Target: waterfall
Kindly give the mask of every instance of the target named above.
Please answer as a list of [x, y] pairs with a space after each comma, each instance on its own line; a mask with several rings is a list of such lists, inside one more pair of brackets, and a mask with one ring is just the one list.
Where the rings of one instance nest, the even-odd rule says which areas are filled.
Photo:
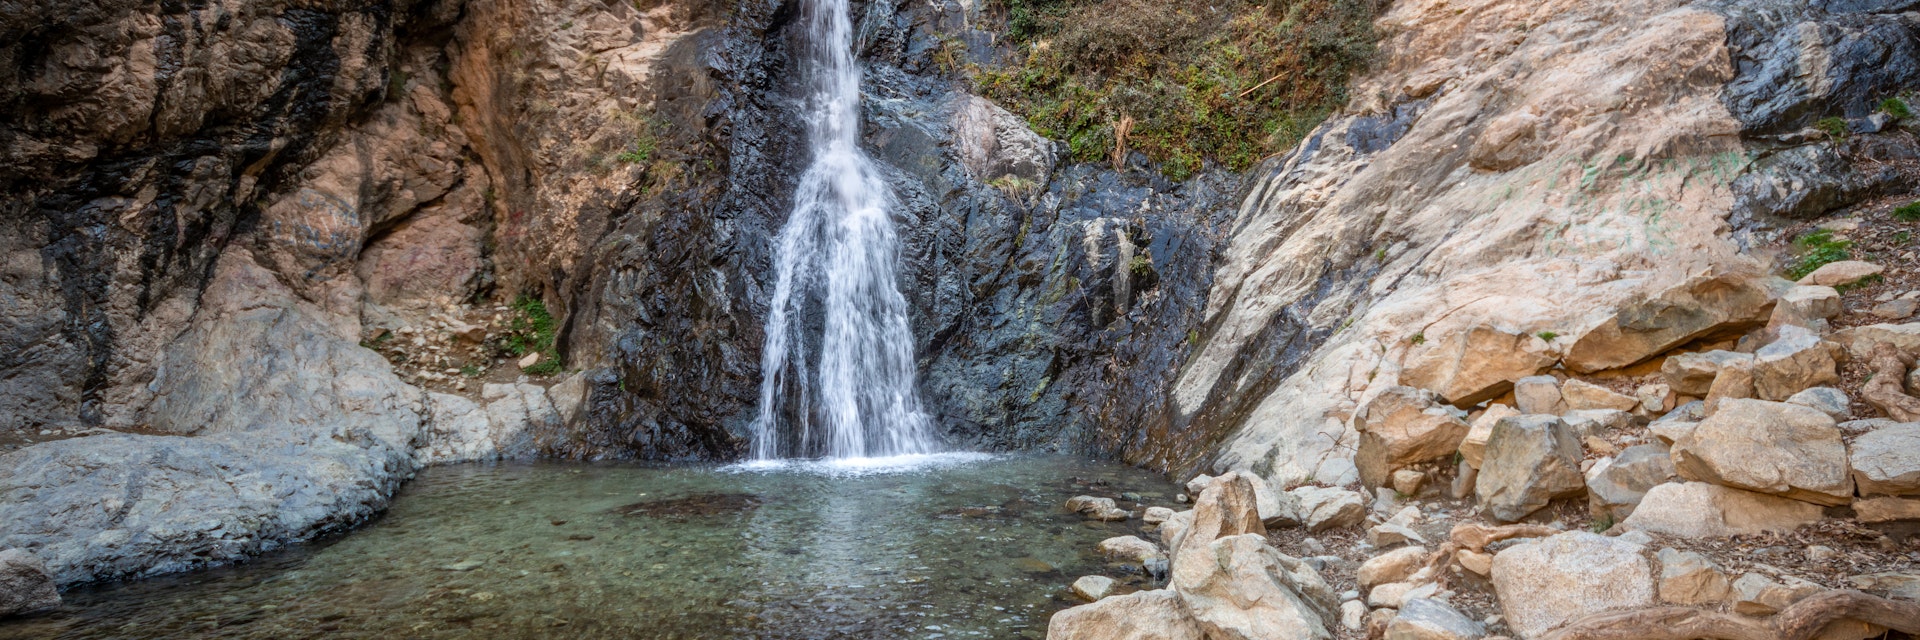
[[[775, 285], [763, 348], [759, 414], [753, 426], [752, 456], [759, 460], [795, 457], [855, 458], [929, 453], [935, 449], [930, 421], [914, 392], [913, 344], [904, 301], [895, 274], [900, 244], [889, 216], [895, 199], [872, 162], [858, 147], [860, 73], [854, 58], [848, 0], [807, 0], [809, 94], [805, 113], [812, 159], [797, 185], [792, 213], [776, 239]], [[809, 346], [818, 345], [817, 363], [808, 359]]]

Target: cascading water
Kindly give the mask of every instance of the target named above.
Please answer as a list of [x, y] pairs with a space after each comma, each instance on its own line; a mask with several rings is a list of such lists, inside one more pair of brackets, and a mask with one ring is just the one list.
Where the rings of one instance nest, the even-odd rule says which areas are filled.
[[[777, 239], [775, 286], [762, 357], [763, 380], [751, 454], [760, 461], [791, 457], [857, 458], [930, 453], [935, 449], [930, 423], [914, 392], [915, 368], [905, 300], [894, 275], [900, 245], [888, 214], [894, 203], [891, 191], [858, 144], [860, 73], [853, 56], [848, 0], [808, 0], [810, 87], [807, 122], [812, 160], [796, 188], [794, 209]], [[818, 335], [809, 335], [808, 312], [818, 312]], [[808, 346], [818, 344], [818, 363], [808, 362]]]

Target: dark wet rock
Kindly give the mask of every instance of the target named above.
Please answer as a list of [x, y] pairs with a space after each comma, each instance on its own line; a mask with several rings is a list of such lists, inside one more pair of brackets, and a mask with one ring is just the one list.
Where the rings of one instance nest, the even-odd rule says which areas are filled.
[[1788, 0], [1768, 0], [1760, 2], [1724, 2], [1705, 5], [1727, 16], [1728, 43], [1737, 75], [1727, 86], [1725, 102], [1747, 132], [1757, 134], [1784, 133], [1803, 128], [1824, 117], [1864, 118], [1876, 110], [1878, 101], [1897, 90], [1920, 83], [1920, 20], [1902, 12], [1910, 8], [1911, 0], [1832, 0], [1814, 5]]
[[1861, 201], [1889, 187], [1897, 175], [1889, 171], [1866, 173], [1857, 170], [1833, 148], [1825, 145], [1811, 145], [1762, 153], [1731, 186], [1735, 200], [1735, 218], [1739, 220], [1802, 219], [1814, 217]]

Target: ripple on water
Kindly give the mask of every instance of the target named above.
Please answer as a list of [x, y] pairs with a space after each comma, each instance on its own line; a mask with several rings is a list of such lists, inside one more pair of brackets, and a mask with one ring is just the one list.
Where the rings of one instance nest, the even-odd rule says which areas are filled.
[[1121, 575], [1092, 554], [1099, 539], [1140, 532], [1137, 523], [1093, 523], [1063, 512], [1059, 505], [1078, 493], [1142, 493], [1151, 503], [1168, 503], [1177, 489], [1152, 474], [1123, 466], [1053, 457], [938, 454], [857, 461], [811, 461], [707, 467], [529, 464], [469, 465], [429, 469], [408, 486], [383, 518], [349, 535], [286, 550], [237, 567], [69, 592], [66, 605], [52, 613], [0, 624], [0, 638], [232, 637], [237, 638], [371, 637], [894, 638], [1041, 638], [1050, 613], [1073, 603], [1064, 586], [1079, 574]]

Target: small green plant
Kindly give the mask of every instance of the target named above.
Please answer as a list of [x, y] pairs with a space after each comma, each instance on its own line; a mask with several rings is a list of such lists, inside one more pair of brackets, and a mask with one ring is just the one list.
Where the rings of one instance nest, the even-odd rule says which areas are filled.
[[1560, 335], [1555, 332], [1550, 331], [1541, 331], [1535, 335], [1544, 341], [1551, 342]]
[[641, 125], [636, 133], [633, 145], [626, 151], [616, 156], [619, 161], [629, 164], [639, 164], [646, 163], [658, 149], [659, 142], [653, 131], [650, 121]]
[[1843, 293], [1853, 290], [1864, 288], [1884, 281], [1882, 274], [1872, 274], [1851, 283], [1837, 285], [1834, 287], [1836, 291]]
[[1415, 333], [1407, 340], [1413, 345], [1423, 345], [1426, 340], [1423, 333]]
[[1597, 518], [1590, 524], [1590, 530], [1594, 533], [1603, 533], [1611, 528], [1615, 523], [1614, 517], [1610, 514], [1606, 514], [1599, 518]]
[[1920, 201], [1916, 201], [1894, 209], [1892, 213], [1892, 217], [1903, 222], [1911, 222], [1920, 221]]
[[1385, 246], [1378, 248], [1374, 254], [1374, 259], [1378, 262], [1385, 262], [1389, 253]]
[[1896, 244], [1905, 244], [1909, 242], [1911, 238], [1911, 233], [1907, 231], [1899, 231], [1893, 237], [1893, 239]]
[[1014, 174], [1007, 174], [993, 180], [988, 183], [1008, 196], [1023, 201], [1038, 193], [1042, 187], [1036, 182]]
[[1847, 123], [1843, 118], [1837, 117], [1827, 117], [1817, 121], [1814, 126], [1825, 134], [1829, 139], [1840, 140], [1846, 138], [1848, 131], [1848, 127]]
[[465, 377], [470, 378], [477, 378], [482, 374], [482, 370], [477, 366], [473, 364], [467, 364], [460, 367], [460, 374]]
[[1794, 244], [1798, 250], [1799, 256], [1786, 270], [1788, 279], [1797, 280], [1804, 277], [1820, 267], [1830, 263], [1845, 260], [1851, 257], [1852, 242], [1834, 238], [1830, 229], [1818, 229], [1795, 240]]
[[522, 294], [511, 306], [513, 316], [502, 344], [505, 351], [516, 358], [531, 353], [538, 353], [542, 356], [536, 364], [523, 370], [530, 375], [550, 375], [559, 371], [561, 367], [555, 344], [557, 326], [550, 312], [541, 300]]
[[1908, 104], [1898, 97], [1888, 97], [1880, 103], [1881, 110], [1896, 119], [1906, 119], [1914, 116]]

